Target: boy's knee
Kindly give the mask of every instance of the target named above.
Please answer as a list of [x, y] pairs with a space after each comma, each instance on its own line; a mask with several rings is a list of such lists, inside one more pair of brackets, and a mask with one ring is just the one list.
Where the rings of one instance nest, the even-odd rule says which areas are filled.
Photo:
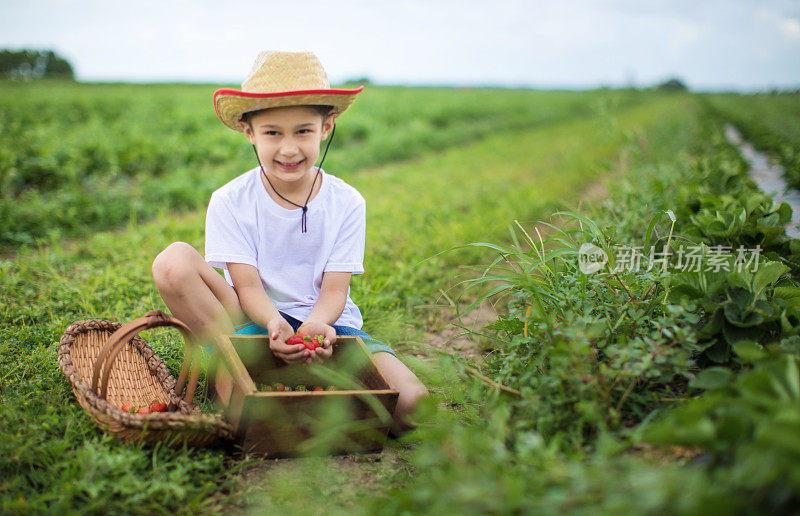
[[154, 279], [159, 287], [167, 287], [174, 286], [185, 280], [192, 272], [194, 260], [199, 255], [195, 249], [189, 244], [184, 242], [174, 242], [157, 255], [152, 264], [152, 271]]
[[402, 401], [405, 405], [414, 406], [421, 399], [429, 395], [428, 391], [424, 385], [415, 377], [411, 378], [404, 378], [397, 386]]
[[427, 389], [421, 382], [417, 381], [406, 388], [406, 396], [410, 403], [415, 404], [420, 400], [428, 396], [429, 394]]
[[394, 415], [395, 423], [390, 431], [391, 435], [398, 436], [402, 435], [407, 431], [413, 429], [416, 425], [411, 421], [410, 417], [415, 411], [419, 402], [430, 394], [422, 383], [417, 380], [416, 381], [399, 386], [399, 395], [397, 404]]

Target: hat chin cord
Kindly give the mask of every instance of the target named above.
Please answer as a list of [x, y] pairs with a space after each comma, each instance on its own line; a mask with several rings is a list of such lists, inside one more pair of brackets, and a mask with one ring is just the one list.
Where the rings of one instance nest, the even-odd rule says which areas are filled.
[[312, 193], [318, 177], [320, 176], [322, 166], [335, 133], [335, 122], [333, 128], [327, 142], [325, 150], [322, 159], [317, 167], [317, 172], [313, 181], [308, 195], [303, 205], [300, 205], [286, 198], [279, 193], [272, 184], [264, 169], [257, 152], [256, 146], [252, 145], [255, 154], [263, 176], [265, 178], [272, 189], [281, 199], [297, 207], [302, 209], [301, 224], [301, 233], [307, 233], [307, 219], [308, 203]]

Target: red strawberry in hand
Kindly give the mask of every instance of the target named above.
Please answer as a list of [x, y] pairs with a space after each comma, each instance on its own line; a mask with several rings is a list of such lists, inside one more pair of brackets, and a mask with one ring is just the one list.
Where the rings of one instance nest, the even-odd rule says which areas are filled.
[[293, 345], [300, 344], [304, 345], [306, 349], [310, 350], [314, 350], [321, 346], [319, 343], [322, 339], [322, 336], [311, 337], [303, 332], [297, 332], [297, 333], [285, 341], [289, 345]]
[[290, 337], [286, 340], [286, 344], [291, 345], [304, 344], [304, 342], [302, 338], [297, 335], [293, 335], [295, 336]]

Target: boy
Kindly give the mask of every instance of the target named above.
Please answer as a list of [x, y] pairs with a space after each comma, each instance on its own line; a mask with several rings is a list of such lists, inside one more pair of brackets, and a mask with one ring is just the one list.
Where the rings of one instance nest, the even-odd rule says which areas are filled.
[[[216, 333], [268, 334], [272, 353], [290, 364], [330, 358], [337, 335], [361, 335], [374, 355], [375, 362], [391, 386], [399, 391], [394, 432], [399, 433], [411, 427], [407, 417], [419, 399], [428, 394], [425, 388], [389, 347], [372, 339], [361, 329], [362, 315], [349, 296], [350, 275], [363, 273], [365, 226], [365, 203], [363, 197], [352, 187], [321, 169], [322, 161], [316, 166], [322, 140], [333, 136], [335, 117], [347, 109], [361, 90], [330, 89], [325, 71], [312, 53], [261, 52], [241, 90], [221, 89], [214, 93], [215, 110], [219, 119], [229, 128], [243, 132], [253, 146], [259, 166], [230, 181], [212, 194], [207, 213], [205, 259], [187, 243], [174, 242], [155, 258], [152, 271], [159, 292], [174, 316], [186, 323], [199, 336], [211, 337]], [[301, 344], [289, 345], [285, 342], [299, 328], [309, 335], [324, 335], [323, 346], [310, 351]], [[211, 266], [225, 270], [225, 280]]]

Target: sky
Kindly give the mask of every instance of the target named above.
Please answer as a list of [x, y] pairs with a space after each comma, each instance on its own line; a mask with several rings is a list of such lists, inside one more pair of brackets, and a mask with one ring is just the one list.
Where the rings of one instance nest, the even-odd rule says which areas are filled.
[[791, 89], [800, 88], [800, 0], [653, 0], [602, 0], [381, 1], [351, 0], [323, 1], [204, 1], [0, 0], [0, 49], [49, 48], [71, 61], [79, 80], [147, 82], [182, 81], [238, 85], [245, 78], [260, 50], [312, 51], [320, 58], [333, 84], [365, 77], [378, 84], [530, 87], [541, 88], [648, 87], [675, 76], [697, 91]]

